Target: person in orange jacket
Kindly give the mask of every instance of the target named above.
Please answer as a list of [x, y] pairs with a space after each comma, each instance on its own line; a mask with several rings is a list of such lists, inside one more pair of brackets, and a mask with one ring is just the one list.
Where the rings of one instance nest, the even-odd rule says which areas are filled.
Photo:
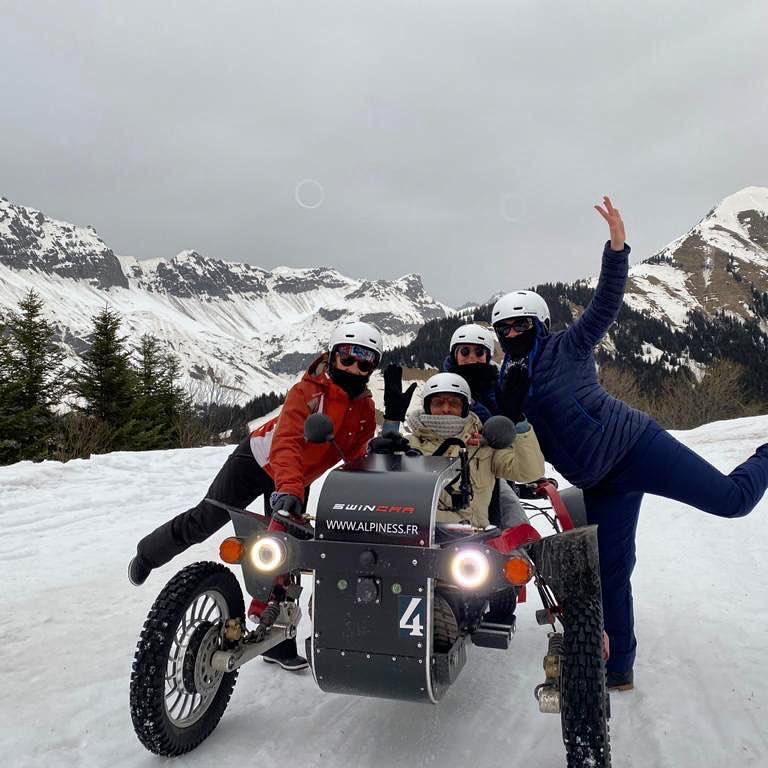
[[[299, 517], [303, 514], [306, 490], [310, 484], [339, 461], [339, 453], [332, 444], [308, 444], [304, 437], [304, 422], [310, 414], [323, 412], [333, 421], [336, 444], [346, 460], [351, 461], [365, 454], [376, 427], [374, 402], [367, 385], [373, 370], [378, 366], [382, 352], [382, 336], [376, 328], [366, 323], [352, 322], [339, 325], [332, 331], [328, 352], [321, 354], [310, 366], [300, 381], [289, 390], [279, 415], [256, 429], [239, 444], [216, 476], [202, 501], [160, 526], [141, 540], [129, 565], [129, 580], [136, 586], [144, 583], [152, 570], [164, 564], [194, 544], [204, 541], [230, 521], [228, 512], [205, 500], [210, 499], [243, 509], [261, 495], [267, 497], [273, 514]], [[286, 640], [265, 654], [265, 659], [292, 670], [306, 668], [306, 660], [296, 654], [296, 640]]]

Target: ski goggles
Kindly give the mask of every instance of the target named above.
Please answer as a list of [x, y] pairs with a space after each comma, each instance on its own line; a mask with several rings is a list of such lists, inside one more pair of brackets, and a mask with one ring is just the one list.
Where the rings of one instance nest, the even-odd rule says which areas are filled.
[[465, 358], [470, 356], [474, 352], [475, 357], [480, 358], [487, 356], [489, 352], [487, 348], [481, 345], [461, 345], [454, 348], [457, 356]]
[[378, 354], [374, 351], [362, 346], [349, 344], [339, 344], [334, 349], [334, 353], [338, 355], [338, 360], [341, 365], [345, 367], [350, 367], [355, 364], [362, 373], [370, 373], [375, 369], [378, 363]]
[[522, 333], [531, 329], [534, 325], [534, 319], [531, 317], [520, 317], [497, 323], [494, 327], [501, 336], [506, 336], [513, 330], [518, 333]]

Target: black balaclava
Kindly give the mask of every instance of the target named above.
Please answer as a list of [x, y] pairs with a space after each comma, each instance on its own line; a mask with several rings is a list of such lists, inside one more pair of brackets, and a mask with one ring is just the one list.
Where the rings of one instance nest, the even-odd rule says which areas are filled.
[[350, 399], [357, 397], [363, 393], [368, 383], [370, 376], [354, 374], [340, 369], [336, 367], [331, 363], [329, 367], [328, 374], [332, 381], [347, 393]]
[[532, 349], [534, 345], [536, 337], [536, 328], [535, 324], [532, 328], [514, 337], [506, 336], [502, 337], [497, 334], [503, 350], [511, 359], [517, 359], [525, 357]]
[[527, 367], [527, 357], [535, 344], [537, 328], [535, 323], [532, 328], [514, 337], [500, 337], [499, 340], [503, 350], [508, 356], [511, 362], [506, 366], [505, 376], [498, 394], [498, 399], [503, 413], [517, 423], [524, 419], [523, 407], [529, 386], [529, 379]]
[[459, 365], [452, 354], [449, 370], [452, 373], [459, 375], [467, 381], [474, 398], [477, 399], [493, 388], [497, 381], [498, 377], [498, 369], [494, 364], [488, 363], [471, 363], [463, 365]]

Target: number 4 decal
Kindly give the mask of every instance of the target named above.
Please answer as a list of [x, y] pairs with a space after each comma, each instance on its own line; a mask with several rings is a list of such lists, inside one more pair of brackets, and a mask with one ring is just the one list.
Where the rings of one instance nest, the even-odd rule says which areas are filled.
[[408, 636], [423, 637], [424, 615], [424, 598], [405, 596], [401, 595], [399, 598], [399, 611], [400, 615], [399, 628], [401, 636]]

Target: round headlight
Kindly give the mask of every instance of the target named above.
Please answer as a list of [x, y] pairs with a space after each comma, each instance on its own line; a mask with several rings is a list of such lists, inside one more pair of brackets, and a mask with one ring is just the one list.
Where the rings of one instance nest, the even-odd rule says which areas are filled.
[[266, 536], [259, 539], [250, 550], [250, 558], [253, 565], [257, 570], [264, 572], [272, 572], [278, 569], [286, 561], [286, 551], [282, 543], [276, 538]]
[[490, 571], [490, 563], [485, 554], [475, 549], [466, 549], [455, 554], [451, 563], [451, 572], [454, 582], [460, 587], [466, 589], [476, 589], [482, 586], [488, 579]]

